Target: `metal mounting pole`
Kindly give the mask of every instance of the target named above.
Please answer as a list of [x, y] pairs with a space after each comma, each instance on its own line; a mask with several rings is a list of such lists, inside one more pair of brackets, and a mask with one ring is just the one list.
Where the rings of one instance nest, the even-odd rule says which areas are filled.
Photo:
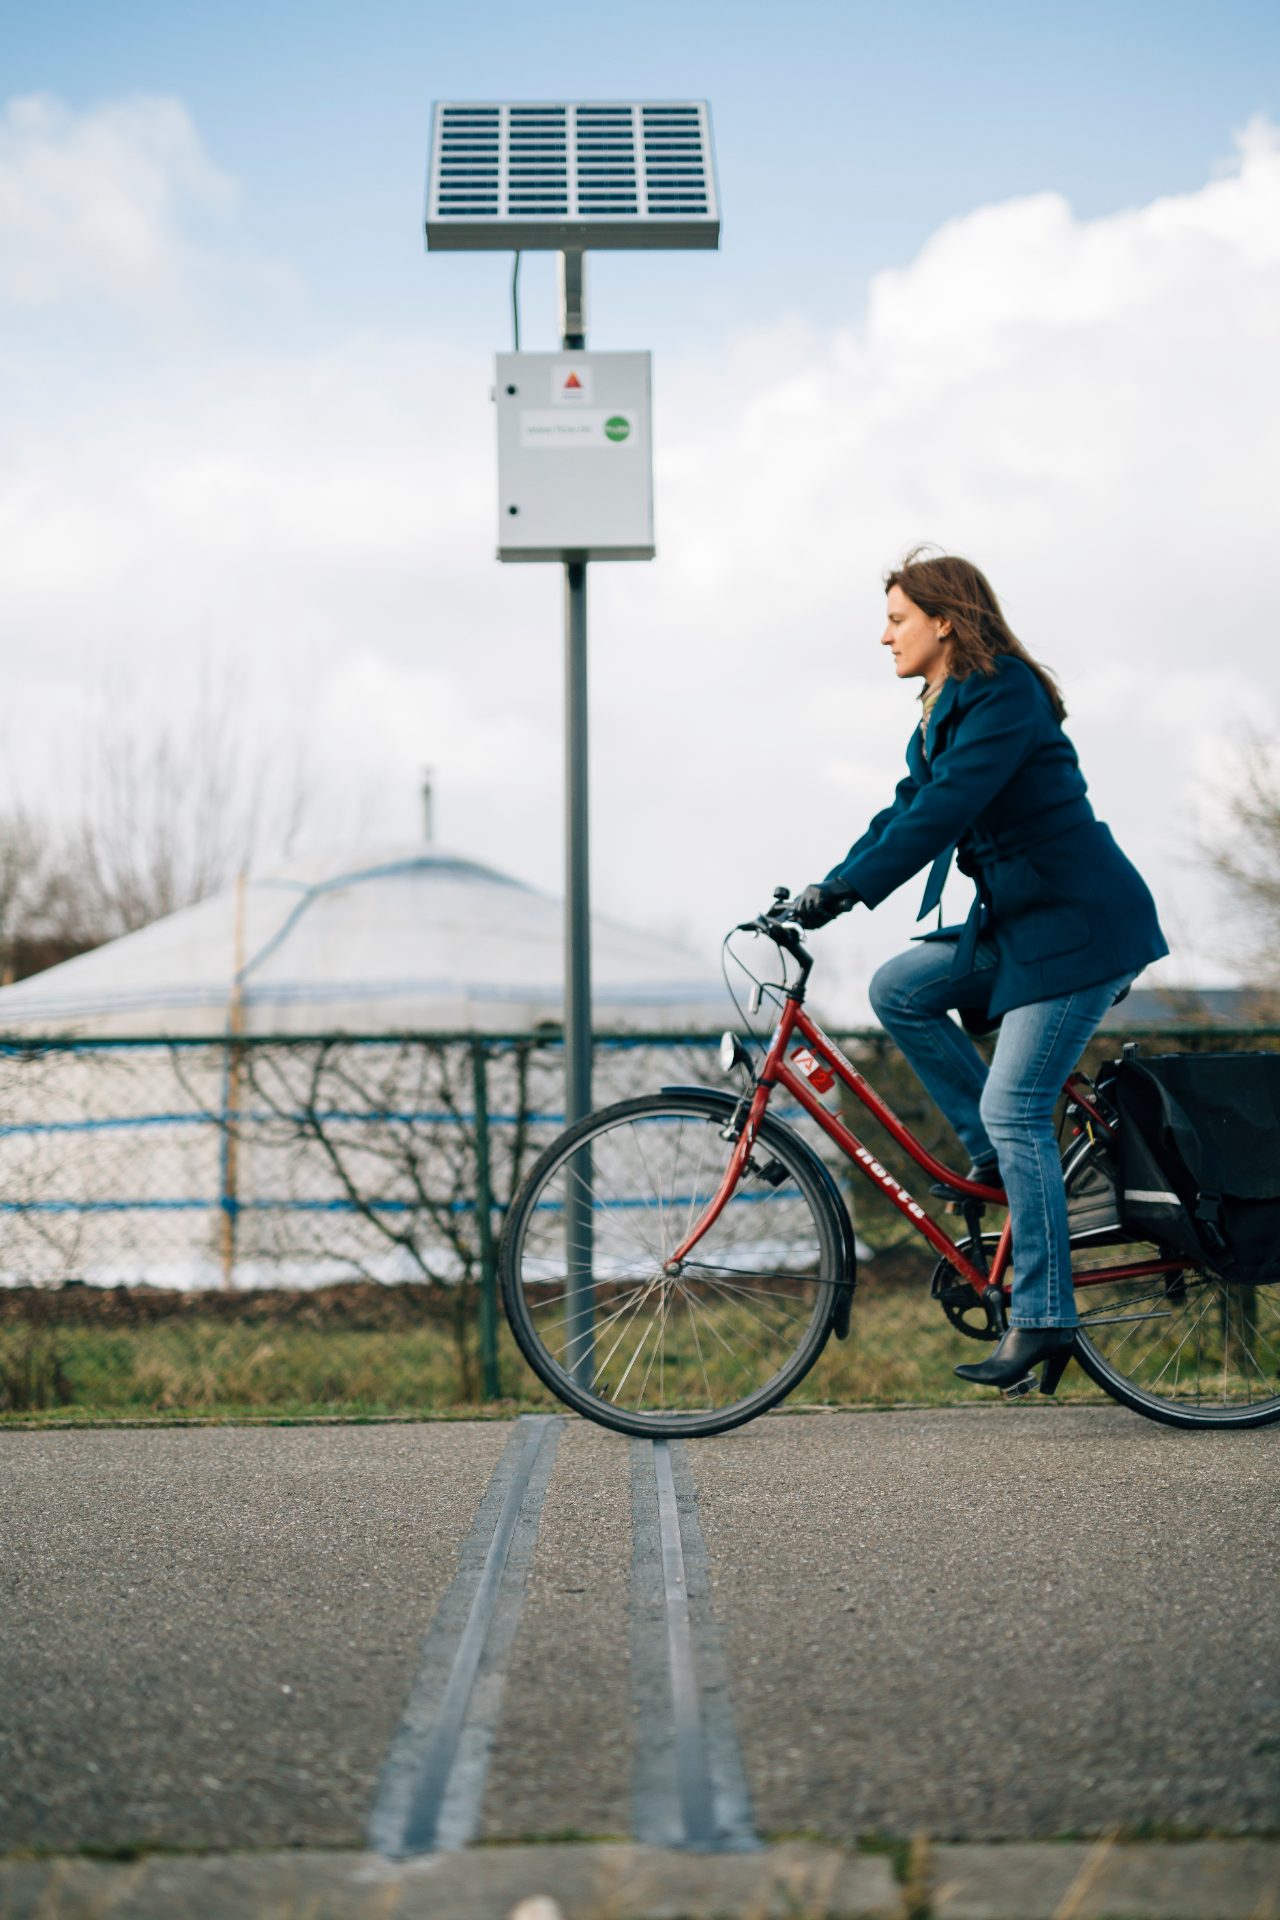
[[580, 250], [566, 250], [559, 254], [559, 275], [562, 345], [565, 350], [583, 350], [586, 344], [586, 291], [585, 254]]
[[566, 879], [566, 1117], [571, 1125], [591, 1110], [592, 1047], [589, 870], [586, 563], [579, 560], [565, 563]]
[[[565, 1116], [570, 1126], [590, 1112], [592, 1103], [592, 1020], [590, 954], [588, 720], [586, 561], [569, 559], [564, 568], [566, 794], [565, 1054]], [[572, 1161], [565, 1208], [568, 1340], [566, 1359], [578, 1384], [589, 1386], [594, 1373], [593, 1308], [593, 1185], [590, 1149], [583, 1149]], [[560, 255], [561, 333], [565, 350], [585, 348], [585, 264], [581, 251]]]
[[493, 1230], [488, 1093], [485, 1042], [474, 1037], [471, 1042], [476, 1171], [476, 1214], [481, 1286], [480, 1309], [480, 1345], [483, 1395], [486, 1400], [497, 1399], [500, 1391], [497, 1348], [498, 1296], [497, 1256]]

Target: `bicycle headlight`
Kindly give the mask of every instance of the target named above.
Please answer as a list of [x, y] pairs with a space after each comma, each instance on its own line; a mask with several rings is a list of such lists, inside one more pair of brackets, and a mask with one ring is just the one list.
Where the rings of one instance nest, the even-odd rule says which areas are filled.
[[731, 1031], [725, 1031], [722, 1036], [719, 1048], [719, 1058], [722, 1071], [727, 1075], [737, 1066], [749, 1066], [749, 1059], [737, 1035]]

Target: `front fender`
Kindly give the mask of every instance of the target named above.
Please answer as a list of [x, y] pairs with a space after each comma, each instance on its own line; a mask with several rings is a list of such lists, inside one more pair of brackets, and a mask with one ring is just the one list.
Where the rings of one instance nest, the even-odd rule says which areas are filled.
[[[803, 1158], [815, 1178], [831, 1200], [840, 1223], [842, 1271], [835, 1284], [831, 1325], [838, 1339], [846, 1339], [849, 1329], [852, 1301], [857, 1281], [857, 1258], [854, 1228], [849, 1207], [830, 1170], [806, 1139], [794, 1129], [766, 1113], [760, 1135], [766, 1142], [771, 1132], [785, 1134], [789, 1148]], [[663, 1086], [662, 1093], [696, 1094], [722, 1107], [728, 1119], [739, 1106], [739, 1096], [728, 1091], [697, 1084]]]

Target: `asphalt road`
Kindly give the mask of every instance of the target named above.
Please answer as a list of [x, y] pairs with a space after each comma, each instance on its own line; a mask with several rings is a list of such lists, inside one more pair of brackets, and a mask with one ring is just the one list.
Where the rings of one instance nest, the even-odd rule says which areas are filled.
[[[364, 1847], [390, 1753], [412, 1734], [411, 1697], [428, 1720], [467, 1621], [473, 1638], [485, 1579], [498, 1597], [461, 1750], [476, 1797], [474, 1839], [588, 1835], [661, 1841], [663, 1781], [697, 1782], [698, 1739], [714, 1796], [745, 1790], [757, 1837], [930, 1833], [936, 1840], [1016, 1840], [1148, 1825], [1246, 1834], [1280, 1829], [1280, 1632], [1276, 1532], [1280, 1434], [1178, 1434], [1114, 1409], [999, 1408], [915, 1413], [779, 1415], [717, 1440], [670, 1449], [682, 1534], [656, 1534], [652, 1450], [571, 1420], [547, 1434], [545, 1499], [522, 1507], [508, 1565], [490, 1548], [521, 1430], [503, 1422], [361, 1427], [12, 1432], [0, 1435], [0, 1849]], [[671, 1730], [682, 1648], [697, 1671], [696, 1699]]]

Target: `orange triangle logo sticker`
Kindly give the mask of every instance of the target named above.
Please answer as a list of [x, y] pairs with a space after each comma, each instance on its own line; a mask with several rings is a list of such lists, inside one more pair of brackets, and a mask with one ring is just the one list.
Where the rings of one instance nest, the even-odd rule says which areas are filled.
[[571, 371], [568, 376], [564, 384], [565, 391], [580, 391], [582, 387], [582, 383], [576, 373]]

